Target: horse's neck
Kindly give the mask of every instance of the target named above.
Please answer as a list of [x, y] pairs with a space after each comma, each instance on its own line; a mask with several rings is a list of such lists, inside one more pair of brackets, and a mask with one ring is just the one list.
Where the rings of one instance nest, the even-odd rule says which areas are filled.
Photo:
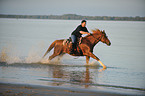
[[94, 46], [99, 42], [98, 38], [99, 38], [99, 34], [98, 33], [98, 37], [95, 37], [92, 33], [92, 35], [90, 35], [83, 38], [87, 40], [86, 41], [90, 42], [92, 46]]

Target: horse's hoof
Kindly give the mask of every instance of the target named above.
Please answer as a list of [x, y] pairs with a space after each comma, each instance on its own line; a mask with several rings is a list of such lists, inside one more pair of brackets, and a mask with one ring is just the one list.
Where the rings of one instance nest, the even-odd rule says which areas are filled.
[[107, 67], [105, 66], [103, 66], [103, 69], [107, 69]]

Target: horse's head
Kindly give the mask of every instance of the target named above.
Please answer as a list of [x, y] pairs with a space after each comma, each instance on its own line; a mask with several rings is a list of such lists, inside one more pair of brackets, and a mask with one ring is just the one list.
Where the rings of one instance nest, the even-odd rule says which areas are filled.
[[102, 36], [100, 41], [108, 45], [109, 47], [111, 44], [110, 39], [109, 41], [107, 34], [106, 36], [105, 30], [102, 30], [104, 31], [100, 31], [102, 32]]
[[107, 34], [106, 36], [105, 30], [101, 31], [98, 29], [94, 30], [92, 30], [94, 34], [95, 36], [95, 34], [100, 36], [97, 38], [102, 42], [108, 45], [109, 47], [111, 44], [110, 39], [109, 41]]

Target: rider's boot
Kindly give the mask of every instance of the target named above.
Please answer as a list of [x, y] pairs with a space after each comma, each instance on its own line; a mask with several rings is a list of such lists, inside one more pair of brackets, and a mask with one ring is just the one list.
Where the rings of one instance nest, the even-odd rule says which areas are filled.
[[74, 54], [75, 44], [73, 42], [71, 46], [70, 54]]

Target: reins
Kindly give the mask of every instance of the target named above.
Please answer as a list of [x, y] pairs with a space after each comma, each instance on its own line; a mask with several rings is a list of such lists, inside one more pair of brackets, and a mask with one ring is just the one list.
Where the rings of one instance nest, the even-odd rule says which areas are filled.
[[95, 38], [95, 42], [96, 40], [101, 41], [99, 40], [103, 37], [102, 34], [100, 38], [99, 38], [94, 37], [92, 33], [91, 35], [94, 39]]

